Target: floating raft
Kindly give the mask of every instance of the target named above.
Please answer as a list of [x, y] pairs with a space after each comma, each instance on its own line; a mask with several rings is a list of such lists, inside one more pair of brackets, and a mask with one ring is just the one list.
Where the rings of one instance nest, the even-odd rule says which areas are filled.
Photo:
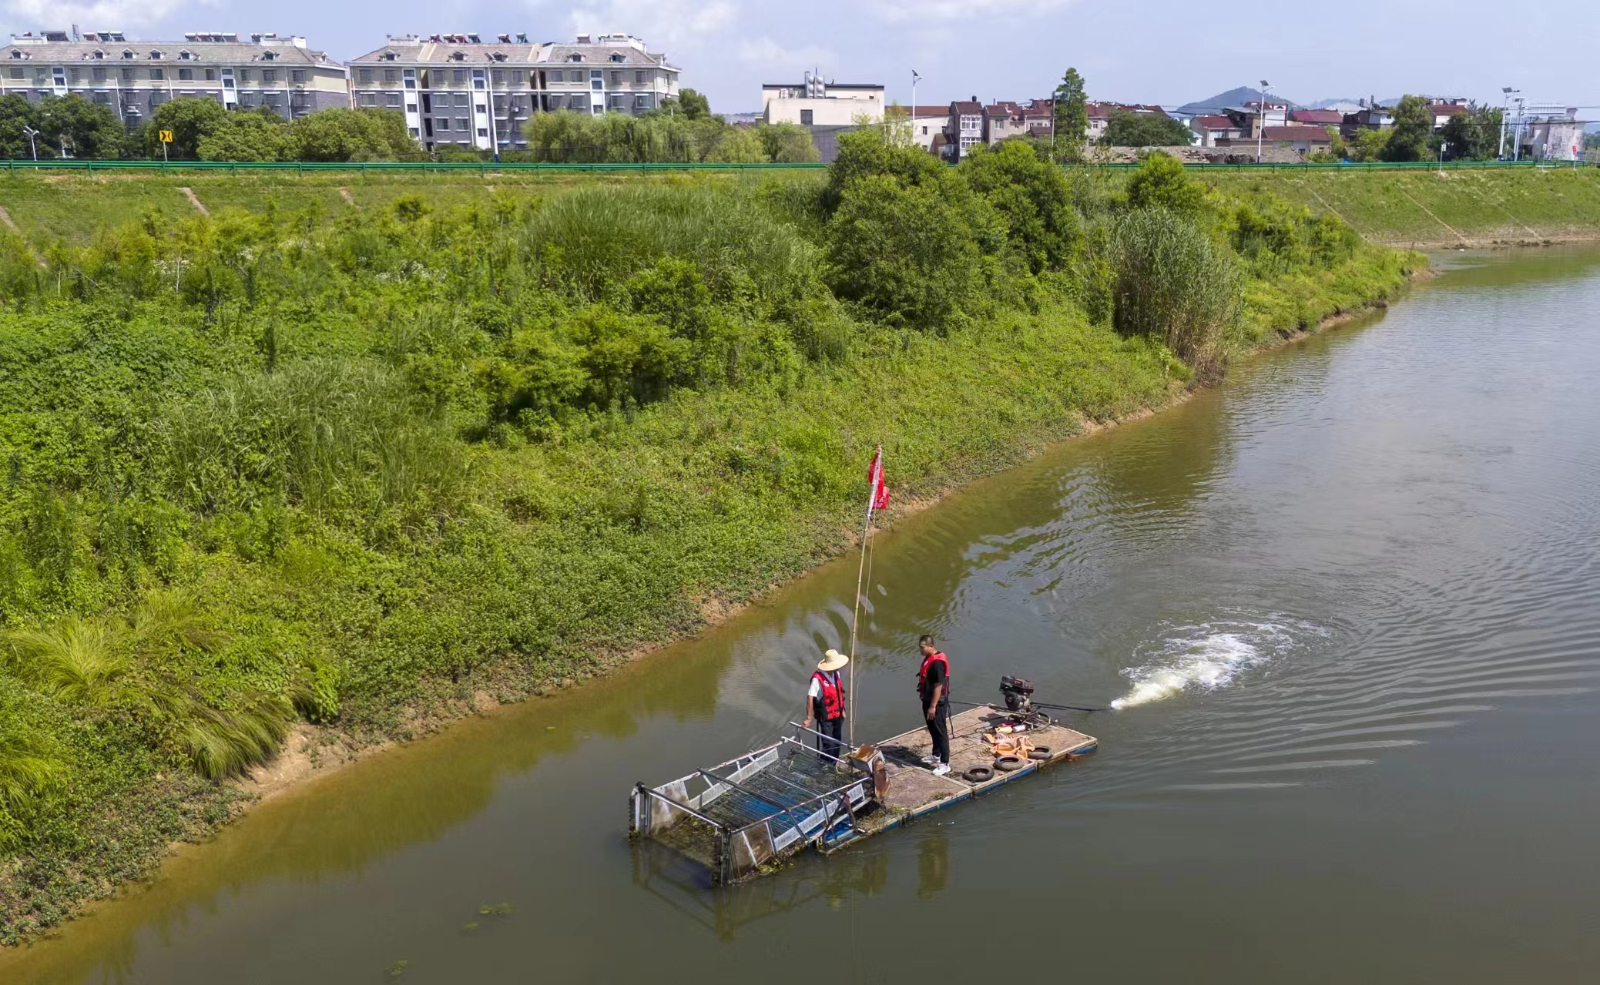
[[1046, 753], [1011, 772], [995, 770], [990, 779], [972, 783], [961, 776], [974, 766], [994, 767], [995, 757], [982, 736], [1015, 717], [993, 706], [982, 706], [951, 716], [951, 771], [936, 777], [920, 760], [931, 752], [931, 738], [923, 727], [862, 748], [846, 759], [833, 759], [816, 752], [812, 733], [800, 727], [774, 744], [654, 788], [639, 782], [630, 796], [630, 836], [658, 841], [708, 869], [713, 884], [731, 884], [761, 875], [776, 863], [813, 845], [824, 855], [1030, 775], [1049, 765], [1077, 758], [1097, 749], [1098, 739], [1059, 724], [1030, 727], [1024, 736]]

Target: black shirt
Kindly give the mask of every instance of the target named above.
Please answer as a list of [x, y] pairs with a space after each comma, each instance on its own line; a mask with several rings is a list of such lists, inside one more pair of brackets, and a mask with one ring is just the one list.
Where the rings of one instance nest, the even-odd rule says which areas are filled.
[[[935, 660], [928, 663], [926, 673], [919, 680], [919, 693], [924, 707], [926, 707], [936, 685], [947, 684], [947, 676], [945, 670], [946, 662]], [[948, 703], [948, 685], [942, 689], [940, 696], [940, 704]]]

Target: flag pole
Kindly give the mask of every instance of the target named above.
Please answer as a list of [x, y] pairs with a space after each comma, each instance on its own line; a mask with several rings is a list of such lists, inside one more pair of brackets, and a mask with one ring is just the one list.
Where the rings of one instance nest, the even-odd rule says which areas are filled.
[[[856, 663], [856, 648], [862, 592], [873, 522], [873, 516], [882, 483], [882, 445], [876, 448], [872, 466], [869, 470], [869, 490], [868, 503], [863, 529], [860, 558], [858, 564], [858, 579], [854, 600], [849, 651], [849, 702], [855, 705], [857, 697], [854, 682], [854, 674]], [[854, 741], [854, 715], [849, 715], [847, 721], [847, 739], [852, 751], [856, 748]]]
[[[857, 632], [868, 542], [871, 535], [871, 507], [869, 502], [868, 515], [863, 527], [862, 548], [858, 568], [858, 580], [854, 603], [849, 651], [850, 662], [849, 685], [849, 704], [854, 705], [857, 699], [854, 682]], [[854, 715], [852, 713], [847, 720], [848, 740], [852, 752], [856, 747], [853, 736]]]

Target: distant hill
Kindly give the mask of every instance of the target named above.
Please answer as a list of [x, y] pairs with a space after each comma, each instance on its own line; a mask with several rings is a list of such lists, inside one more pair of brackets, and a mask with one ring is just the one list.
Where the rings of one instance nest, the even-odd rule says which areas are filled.
[[1324, 99], [1309, 103], [1303, 108], [1312, 109], [1325, 109], [1332, 108], [1336, 106], [1358, 104], [1364, 97], [1358, 98], [1336, 98]]
[[[1203, 100], [1189, 103], [1177, 108], [1175, 114], [1188, 116], [1220, 113], [1225, 107], [1242, 105], [1247, 102], [1261, 99], [1265, 93], [1247, 86], [1233, 89]], [[1297, 104], [1288, 101], [1276, 94], [1268, 98], [1281, 102], [1287, 102], [1290, 109], [1301, 108]]]

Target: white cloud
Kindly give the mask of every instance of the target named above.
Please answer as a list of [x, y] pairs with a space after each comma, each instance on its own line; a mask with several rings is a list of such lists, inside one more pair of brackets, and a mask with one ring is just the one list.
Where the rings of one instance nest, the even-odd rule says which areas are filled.
[[825, 47], [809, 46], [794, 49], [786, 49], [768, 36], [755, 39], [747, 39], [740, 42], [738, 49], [738, 57], [741, 62], [754, 68], [767, 69], [800, 69], [829, 66], [835, 59], [834, 53]]
[[215, 6], [207, 2], [196, 3], [191, 0], [88, 0], [6, 0], [5, 8], [13, 23], [30, 25], [19, 30], [61, 29], [74, 22], [86, 31], [121, 30], [150, 24], [164, 19], [186, 6]]
[[[573, 33], [626, 33], [640, 38], [656, 52], [672, 46], [695, 47], [729, 25], [737, 16], [738, 8], [732, 0], [591, 0], [566, 16]], [[548, 0], [537, 6], [549, 6]]]
[[1072, 0], [865, 0], [866, 9], [880, 19], [891, 23], [953, 21], [1008, 15], [1038, 15], [1066, 5]]

